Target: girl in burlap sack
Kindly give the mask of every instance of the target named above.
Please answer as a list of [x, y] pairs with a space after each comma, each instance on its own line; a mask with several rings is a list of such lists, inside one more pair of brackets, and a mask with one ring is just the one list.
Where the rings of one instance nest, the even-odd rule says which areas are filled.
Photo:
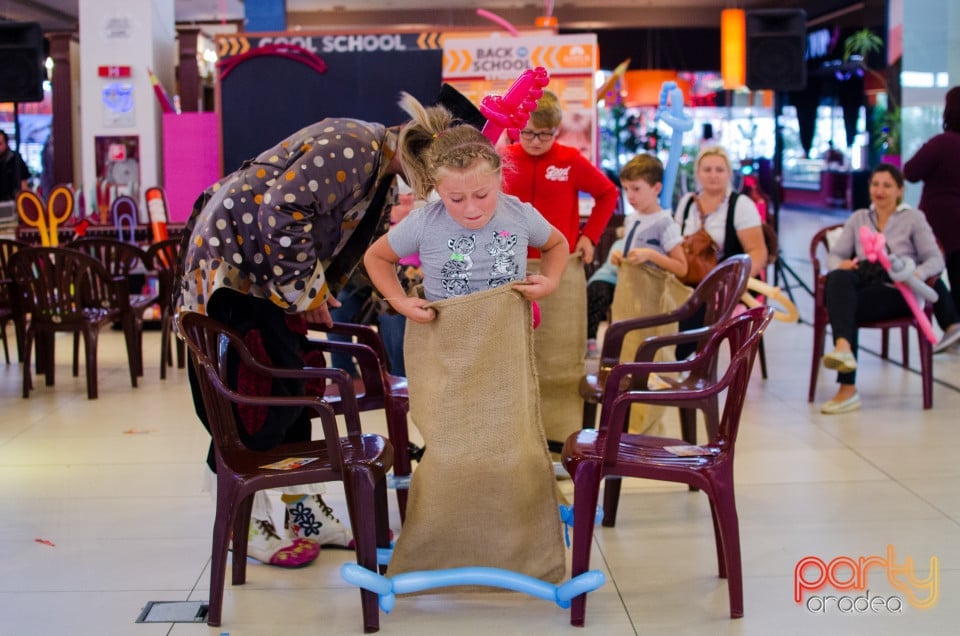
[[[434, 189], [441, 199], [415, 211], [372, 245], [363, 260], [373, 283], [397, 311], [409, 318], [404, 346], [412, 416], [428, 447], [412, 478], [406, 519], [388, 568], [388, 574], [471, 566], [499, 567], [555, 583], [565, 575], [565, 558], [553, 473], [542, 428], [533, 359], [530, 302], [555, 292], [567, 261], [567, 240], [531, 206], [500, 192], [500, 159], [492, 143], [472, 126], [448, 127], [449, 121], [426, 111], [408, 94], [400, 102], [414, 121], [401, 133], [400, 150], [404, 173], [416, 196], [425, 198]], [[424, 298], [405, 296], [394, 266], [403, 256], [420, 253]], [[538, 274], [526, 274], [527, 246], [539, 247], [544, 256]]]

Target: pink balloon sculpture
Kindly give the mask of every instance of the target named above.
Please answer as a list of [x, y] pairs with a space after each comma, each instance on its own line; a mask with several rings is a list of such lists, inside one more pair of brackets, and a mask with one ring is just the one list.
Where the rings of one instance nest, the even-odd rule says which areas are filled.
[[543, 89], [549, 82], [549, 76], [545, 68], [537, 67], [533, 69], [527, 69], [518, 77], [503, 96], [488, 95], [481, 99], [479, 109], [487, 120], [482, 133], [495, 144], [502, 133], [506, 128], [512, 139], [517, 139], [519, 129], [525, 126], [532, 111], [536, 109], [537, 102], [543, 94]]
[[888, 273], [897, 288], [901, 293], [916, 319], [922, 332], [931, 343], [936, 343], [937, 339], [928, 317], [919, 303], [918, 298], [922, 298], [930, 302], [935, 302], [938, 297], [938, 293], [914, 275], [916, 265], [911, 258], [888, 255], [885, 246], [885, 236], [881, 233], [876, 233], [866, 226], [860, 226], [860, 239], [866, 258], [871, 262], [879, 262]]

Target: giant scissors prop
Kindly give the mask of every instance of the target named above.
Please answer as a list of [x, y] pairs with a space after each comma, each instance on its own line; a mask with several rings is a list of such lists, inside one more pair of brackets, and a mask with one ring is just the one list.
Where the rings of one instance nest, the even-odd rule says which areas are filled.
[[919, 301], [921, 299], [934, 303], [938, 298], [938, 293], [915, 276], [916, 264], [911, 258], [888, 254], [885, 248], [885, 236], [881, 233], [876, 233], [865, 225], [860, 227], [860, 241], [868, 262], [879, 262], [888, 273], [895, 286], [899, 290], [918, 323], [920, 330], [931, 343], [936, 343], [937, 339], [930, 322]]
[[537, 102], [543, 94], [543, 89], [549, 82], [549, 75], [545, 68], [537, 67], [533, 69], [527, 69], [516, 79], [503, 96], [488, 95], [481, 99], [479, 109], [487, 120], [482, 133], [495, 145], [503, 131], [507, 130], [512, 140], [516, 140], [519, 132], [526, 124], [532, 111], [536, 109]]
[[58, 226], [71, 217], [74, 210], [74, 197], [72, 189], [65, 185], [58, 185], [52, 189], [45, 205], [38, 195], [30, 191], [22, 191], [17, 196], [16, 203], [18, 214], [25, 224], [37, 229], [42, 247], [57, 247], [59, 243]]
[[662, 83], [660, 101], [654, 120], [661, 120], [672, 128], [672, 132], [669, 155], [664, 173], [663, 186], [660, 196], [660, 206], [665, 209], [673, 209], [673, 198], [679, 163], [683, 148], [682, 143], [683, 134], [691, 130], [693, 126], [693, 119], [683, 111], [683, 92], [673, 80]]
[[[137, 205], [135, 200], [129, 196], [123, 195], [116, 198], [111, 205], [111, 213], [117, 232], [119, 240], [130, 243], [135, 243], [135, 232], [137, 225]], [[128, 238], [125, 234], [125, 228], [128, 228], [129, 232]]]

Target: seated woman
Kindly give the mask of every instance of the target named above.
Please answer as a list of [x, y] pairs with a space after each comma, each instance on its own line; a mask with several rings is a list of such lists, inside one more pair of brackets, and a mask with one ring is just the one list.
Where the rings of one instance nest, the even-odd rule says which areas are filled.
[[[759, 212], [755, 203], [749, 196], [739, 195], [732, 190], [732, 167], [727, 153], [721, 146], [711, 145], [703, 148], [698, 155], [695, 164], [695, 174], [700, 190], [696, 193], [688, 193], [679, 200], [674, 216], [684, 237], [694, 234], [702, 227], [710, 236], [718, 248], [718, 261], [735, 254], [745, 253], [751, 258], [751, 276], [758, 276], [766, 268], [768, 256]], [[703, 316], [694, 316], [678, 325], [681, 331], [697, 328], [703, 325]], [[681, 360], [694, 352], [697, 343], [677, 345], [676, 357]]]
[[827, 260], [830, 271], [826, 279], [825, 302], [829, 315], [835, 348], [823, 357], [824, 366], [838, 371], [838, 393], [820, 409], [823, 414], [837, 414], [858, 410], [862, 404], [855, 383], [855, 374], [857, 366], [857, 323], [908, 316], [911, 312], [900, 291], [892, 285], [889, 277], [879, 264], [867, 261], [859, 238], [860, 227], [865, 226], [884, 235], [888, 251], [900, 257], [913, 259], [916, 264], [915, 275], [922, 280], [939, 275], [944, 267], [944, 261], [931, 228], [922, 212], [903, 203], [904, 179], [898, 168], [888, 164], [881, 164], [872, 173], [869, 188], [871, 203], [870, 208], [856, 210], [845, 223], [841, 234], [831, 247]]

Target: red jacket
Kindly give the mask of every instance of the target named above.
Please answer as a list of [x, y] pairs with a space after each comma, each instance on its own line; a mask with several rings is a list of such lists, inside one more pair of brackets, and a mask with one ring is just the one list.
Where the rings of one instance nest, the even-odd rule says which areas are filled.
[[[598, 242], [618, 203], [619, 192], [615, 184], [581, 154], [577, 149], [556, 143], [543, 155], [535, 157], [528, 154], [518, 142], [505, 148], [503, 152], [503, 191], [535, 206], [543, 216], [565, 236], [572, 254], [580, 234], [587, 236], [594, 244]], [[590, 194], [594, 199], [594, 206], [584, 228], [580, 230], [579, 195], [581, 191]], [[539, 251], [530, 249], [529, 256], [535, 258], [539, 256]]]

